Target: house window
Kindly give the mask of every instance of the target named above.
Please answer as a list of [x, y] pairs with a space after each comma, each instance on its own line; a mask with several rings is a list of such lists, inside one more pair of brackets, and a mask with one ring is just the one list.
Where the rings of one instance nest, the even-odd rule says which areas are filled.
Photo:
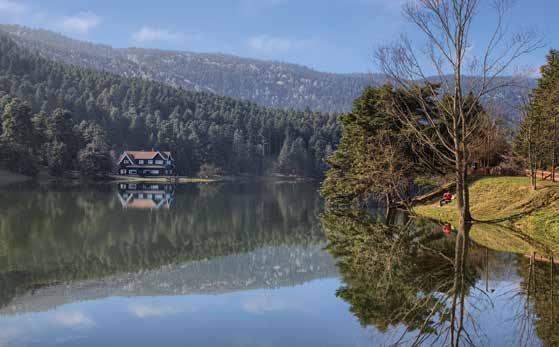
[[148, 160], [148, 164], [151, 165], [153, 164], [153, 160]]
[[121, 169], [120, 172], [120, 174], [124, 175], [125, 173], [126, 175], [126, 169]]
[[129, 174], [134, 175], [138, 174], [137, 173], [137, 170], [129, 170]]
[[159, 175], [159, 170], [153, 170], [150, 172], [154, 175]]
[[163, 165], [164, 163], [164, 161], [162, 160], [157, 160], [154, 162], [158, 165]]
[[142, 165], [140, 164], [144, 164], [144, 160], [139, 160], [139, 164]]
[[171, 165], [171, 160], [167, 160], [166, 163], [167, 165]]
[[124, 162], [124, 164], [130, 164], [130, 161], [127, 159], [125, 159]]

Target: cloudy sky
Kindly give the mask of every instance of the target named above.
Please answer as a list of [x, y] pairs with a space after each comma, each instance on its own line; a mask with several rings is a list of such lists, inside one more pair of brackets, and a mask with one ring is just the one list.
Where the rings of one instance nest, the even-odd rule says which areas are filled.
[[[407, 0], [155, 0], [0, 0], [0, 23], [15, 23], [57, 31], [76, 38], [123, 47], [133, 46], [206, 52], [219, 52], [258, 58], [278, 60], [302, 64], [324, 71], [339, 72], [373, 72], [377, 70], [372, 57], [375, 47], [393, 41], [403, 31], [419, 42], [414, 29], [402, 19], [401, 5]], [[525, 66], [538, 66], [543, 62], [546, 49], [559, 46], [559, 23], [550, 13], [559, 13], [559, 0], [519, 0], [511, 18], [511, 29], [519, 29], [523, 27], [535, 27], [546, 36], [547, 47], [523, 59], [518, 64]], [[489, 29], [493, 23], [490, 17], [480, 13], [477, 29], [473, 33], [473, 45], [481, 47]]]

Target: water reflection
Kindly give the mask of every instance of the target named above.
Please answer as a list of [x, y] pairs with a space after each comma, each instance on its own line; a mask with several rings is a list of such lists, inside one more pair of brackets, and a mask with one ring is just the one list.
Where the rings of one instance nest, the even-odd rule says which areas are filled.
[[124, 208], [141, 209], [157, 209], [164, 208], [169, 209], [173, 200], [175, 188], [175, 186], [171, 185], [152, 183], [132, 183], [127, 182], [118, 184], [118, 197], [121, 203]]
[[[558, 346], [556, 298], [555, 259], [545, 254], [519, 254], [482, 247], [478, 236], [483, 235], [483, 244], [498, 245], [501, 235], [479, 230], [454, 230], [451, 226], [413, 219], [393, 211], [323, 211], [314, 184], [256, 183], [212, 185], [127, 185], [55, 186], [23, 185], [0, 189], [0, 345], [150, 345], [337, 346], [429, 345]], [[152, 200], [138, 204], [150, 208], [133, 208], [122, 201]]]
[[314, 193], [315, 187], [270, 184], [244, 185], [195, 185], [174, 187], [157, 184], [120, 184], [67, 187], [24, 185], [0, 191], [0, 301], [1, 313], [38, 311], [70, 302], [115, 295], [181, 295], [195, 293], [212, 293], [292, 285], [319, 278], [336, 276], [336, 270], [329, 256], [323, 249], [325, 240], [318, 221], [320, 202]]
[[[328, 248], [335, 256], [344, 283], [336, 294], [350, 304], [351, 309], [363, 326], [371, 326], [386, 333], [385, 344], [390, 345], [433, 345], [450, 346], [473, 345], [541, 345], [552, 346], [558, 343], [553, 327], [555, 321], [553, 263], [545, 263], [519, 255], [500, 253], [483, 248], [470, 239], [470, 227], [450, 232], [448, 226], [402, 218], [396, 222], [388, 213], [386, 218], [363, 211], [347, 210], [329, 210], [322, 217], [329, 243]], [[507, 325], [512, 323], [515, 329], [509, 329]]]
[[522, 275], [522, 280], [520, 284], [521, 293], [518, 297], [517, 313], [516, 322], [520, 341], [523, 341], [525, 345], [530, 345], [539, 338], [545, 346], [555, 346], [559, 344], [559, 333], [556, 328], [556, 323], [559, 319], [559, 315], [556, 305], [557, 286], [556, 273], [557, 260], [554, 256], [545, 257], [534, 253], [519, 260], [519, 270]]

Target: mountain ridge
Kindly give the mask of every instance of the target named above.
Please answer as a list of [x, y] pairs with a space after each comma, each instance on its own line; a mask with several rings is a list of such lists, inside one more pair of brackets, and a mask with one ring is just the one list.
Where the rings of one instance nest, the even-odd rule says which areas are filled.
[[366, 86], [379, 84], [385, 78], [380, 74], [354, 73], [343, 74], [319, 71], [308, 67], [292, 63], [246, 58], [223, 53], [198, 53], [175, 50], [150, 49], [137, 47], [123, 48], [114, 48], [108, 45], [77, 40], [45, 29], [34, 29], [16, 25], [0, 25], [0, 29], [14, 38], [18, 44], [39, 53], [46, 58], [80, 66], [114, 73], [127, 77], [141, 77], [190, 90], [211, 92], [220, 95], [256, 102], [262, 106], [278, 108], [309, 109], [322, 112], [335, 113], [349, 111], [353, 100], [360, 95]]
[[[185, 51], [135, 47], [123, 48], [114, 48], [109, 45], [78, 40], [48, 30], [0, 24], [0, 30], [13, 38], [16, 43], [48, 59], [86, 68], [108, 72], [126, 77], [139, 77], [187, 90], [205, 92], [253, 102], [261, 106], [281, 109], [310, 110], [325, 113], [350, 112], [353, 100], [359, 96], [368, 85], [378, 86], [388, 80], [385, 75], [377, 73], [341, 73], [323, 72], [298, 64], [269, 60], [246, 58], [224, 53], [198, 53]], [[504, 122], [511, 128], [516, 129], [520, 117], [519, 107], [523, 98], [535, 85], [535, 79], [525, 79], [520, 86], [510, 86], [494, 92], [484, 98], [485, 102], [499, 102], [505, 116]], [[465, 83], [475, 85], [476, 76], [464, 76]], [[513, 80], [513, 76], [502, 76], [498, 80], [509, 79]], [[436, 81], [439, 77], [429, 77], [429, 81]]]

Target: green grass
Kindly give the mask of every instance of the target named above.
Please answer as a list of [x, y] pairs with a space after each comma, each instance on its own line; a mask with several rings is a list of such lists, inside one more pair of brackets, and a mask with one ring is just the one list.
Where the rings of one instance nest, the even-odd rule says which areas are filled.
[[[530, 180], [526, 177], [484, 177], [473, 182], [470, 186], [470, 197], [472, 217], [476, 220], [472, 229], [472, 238], [482, 240], [482, 244], [489, 245], [494, 249], [512, 251], [524, 253], [531, 248], [537, 248], [559, 253], [559, 184], [545, 181], [538, 181], [538, 189], [534, 191], [530, 186]], [[433, 203], [415, 206], [413, 211], [418, 215], [450, 223], [455, 225], [458, 221], [458, 214], [455, 201], [448, 205], [439, 208], [438, 201]]]

